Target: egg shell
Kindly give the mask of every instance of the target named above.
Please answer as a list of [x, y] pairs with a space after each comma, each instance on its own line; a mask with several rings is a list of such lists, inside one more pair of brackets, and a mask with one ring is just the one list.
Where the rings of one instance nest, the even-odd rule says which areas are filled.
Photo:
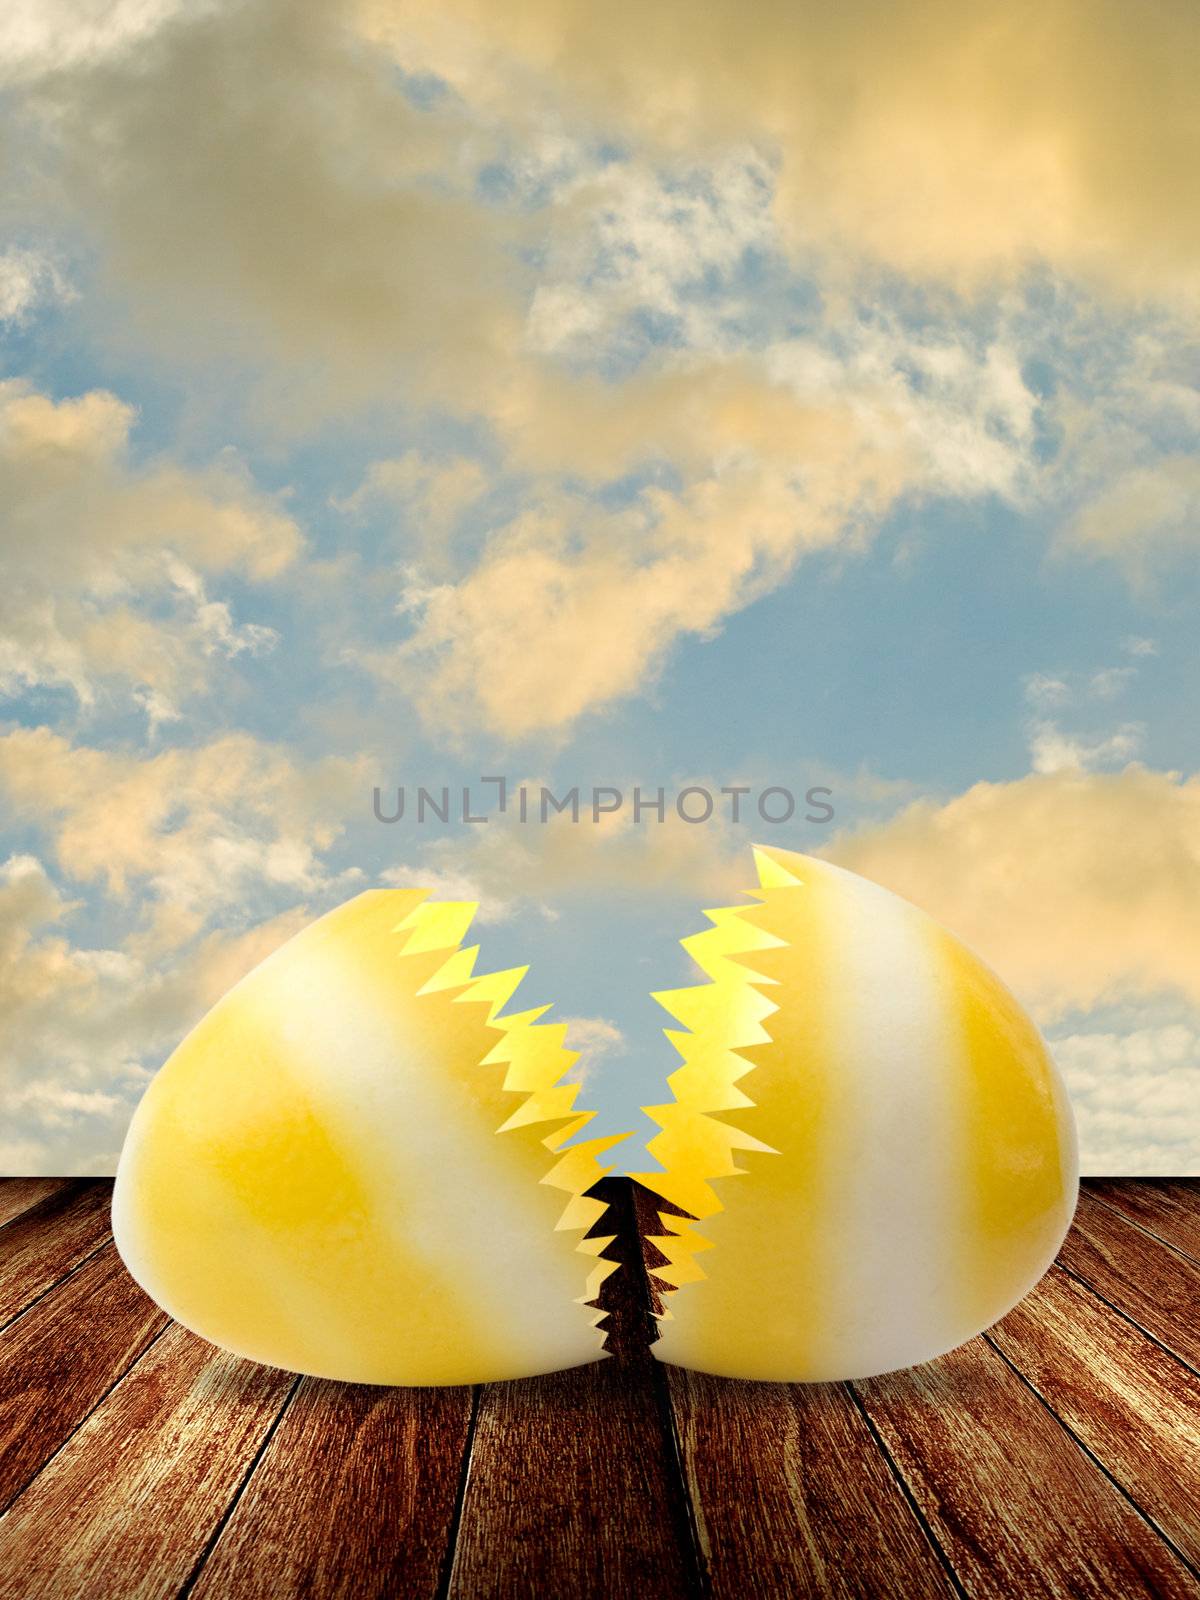
[[1036, 1283], [1055, 1257], [1073, 1215], [1078, 1185], [1075, 1127], [1063, 1085], [1036, 1028], [998, 977], [922, 911], [861, 877], [800, 854], [763, 850], [757, 906], [710, 912], [713, 927], [685, 943], [710, 982], [657, 997], [685, 1028], [670, 1035], [684, 1062], [670, 1079], [674, 1102], [650, 1111], [662, 1129], [648, 1149], [668, 1171], [638, 1174], [642, 1182], [699, 1221], [665, 1217], [656, 1246], [669, 1259], [658, 1275], [676, 1288], [656, 1352], [664, 1361], [732, 1377], [793, 1381], [862, 1378], [929, 1360], [993, 1324]]
[[282, 946], [219, 1001], [158, 1072], [136, 1111], [119, 1163], [113, 1205], [115, 1243], [134, 1277], [161, 1306], [188, 1327], [233, 1352], [291, 1371], [376, 1384], [457, 1384], [511, 1378], [586, 1363], [603, 1354], [598, 1311], [588, 1306], [609, 1266], [594, 1259], [606, 1240], [581, 1240], [604, 1210], [582, 1192], [605, 1173], [598, 1156], [615, 1140], [579, 1141], [586, 1118], [572, 1109], [578, 1087], [557, 1082], [576, 1057], [563, 1047], [563, 1027], [500, 1013], [523, 972], [472, 978], [474, 952], [458, 949], [474, 907], [430, 902], [415, 891], [370, 891], [329, 913]]

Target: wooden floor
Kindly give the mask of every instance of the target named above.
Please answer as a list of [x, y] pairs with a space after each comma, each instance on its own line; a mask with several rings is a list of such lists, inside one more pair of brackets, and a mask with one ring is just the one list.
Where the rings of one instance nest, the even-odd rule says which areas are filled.
[[127, 1277], [110, 1243], [107, 1183], [15, 1178], [0, 1185], [0, 1596], [21, 1600], [177, 1596], [549, 1596], [899, 1596], [1200, 1596], [1200, 1182], [1091, 1181], [1058, 1264], [1034, 1293], [985, 1337], [922, 1369], [854, 1385], [791, 1387], [718, 1381], [659, 1366], [604, 1363], [541, 1379], [469, 1389], [410, 1391], [346, 1387], [254, 1366], [223, 1354], [167, 1320]]

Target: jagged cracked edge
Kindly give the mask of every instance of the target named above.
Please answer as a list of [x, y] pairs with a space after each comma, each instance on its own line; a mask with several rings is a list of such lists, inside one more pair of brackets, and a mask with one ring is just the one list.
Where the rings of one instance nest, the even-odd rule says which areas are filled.
[[503, 1011], [529, 970], [526, 966], [477, 975], [474, 970], [480, 946], [462, 946], [478, 907], [477, 903], [432, 901], [428, 890], [412, 889], [413, 905], [391, 930], [401, 939], [397, 950], [415, 983], [417, 997], [438, 997], [454, 1005], [481, 1007], [479, 1068], [504, 1067], [503, 1092], [520, 1097], [509, 1116], [496, 1127], [497, 1136], [520, 1139], [551, 1156], [540, 1182], [562, 1192], [567, 1199], [554, 1231], [579, 1233], [576, 1250], [596, 1261], [577, 1300], [598, 1332], [604, 1311], [596, 1305], [603, 1283], [619, 1266], [603, 1255], [614, 1235], [594, 1231], [607, 1211], [606, 1201], [588, 1193], [613, 1170], [600, 1157], [630, 1135], [623, 1133], [579, 1141], [577, 1137], [596, 1114], [574, 1108], [581, 1085], [561, 1079], [580, 1057], [565, 1046], [566, 1023], [541, 1023], [549, 1005], [518, 1012]]
[[[697, 1225], [725, 1209], [713, 1183], [747, 1173], [736, 1157], [779, 1153], [728, 1118], [753, 1122], [754, 1100], [741, 1085], [755, 1067], [756, 1047], [772, 1044], [765, 1020], [779, 1008], [766, 992], [777, 981], [754, 965], [761, 952], [783, 948], [785, 942], [761, 924], [762, 904], [722, 908], [704, 912], [713, 926], [680, 942], [706, 976], [708, 981], [652, 996], [684, 1028], [663, 1030], [683, 1061], [667, 1081], [675, 1099], [669, 1104], [642, 1108], [661, 1130], [646, 1146], [663, 1171], [632, 1174], [634, 1180], [659, 1198], [657, 1231], [643, 1235], [647, 1270], [661, 1292], [660, 1319], [671, 1318], [670, 1299], [677, 1289], [706, 1275], [697, 1257], [712, 1245]], [[800, 882], [772, 852], [754, 850], [759, 888], [748, 892], [756, 901], [768, 900], [773, 889], [794, 887]]]

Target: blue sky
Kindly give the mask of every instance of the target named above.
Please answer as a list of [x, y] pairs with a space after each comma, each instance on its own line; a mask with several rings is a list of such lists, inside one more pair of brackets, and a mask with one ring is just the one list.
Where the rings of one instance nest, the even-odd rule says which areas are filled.
[[[990, 53], [930, 32], [936, 7], [912, 8], [910, 32], [857, 45], [830, 20], [768, 38], [716, 5], [710, 30], [650, 67], [618, 29], [593, 38], [587, 8], [544, 0], [504, 39], [478, 8], [292, 7], [257, 1], [193, 13], [116, 8], [105, 25], [20, 7], [0, 45], [8, 88], [10, 197], [0, 218], [0, 475], [9, 598], [0, 609], [0, 825], [5, 833], [0, 935], [7, 953], [4, 1168], [110, 1171], [130, 1109], [150, 1073], [226, 985], [312, 915], [372, 883], [420, 882], [479, 901], [485, 964], [532, 963], [525, 992], [569, 1019], [603, 1128], [635, 1127], [673, 1065], [649, 991], [686, 978], [677, 940], [750, 882], [749, 839], [829, 853], [925, 905], [968, 939], [1032, 1007], [1068, 1072], [1091, 1171], [1200, 1171], [1200, 733], [1196, 723], [1200, 395], [1193, 213], [1195, 113], [1173, 67], [1195, 25], [1181, 7], [1143, 38], [1107, 12], [1090, 57], [1049, 71], [1007, 11]], [[492, 772], [551, 786], [827, 785], [837, 815], [829, 826], [384, 827], [371, 818], [372, 786], [467, 784]], [[1110, 148], [1113, 72], [1129, 149]], [[1085, 13], [1063, 5], [1049, 25], [1073, 41]], [[856, 92], [827, 98], [834, 67]]]

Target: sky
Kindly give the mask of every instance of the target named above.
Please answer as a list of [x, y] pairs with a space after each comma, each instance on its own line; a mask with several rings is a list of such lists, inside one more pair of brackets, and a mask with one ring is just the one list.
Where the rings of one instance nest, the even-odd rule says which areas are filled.
[[[752, 841], [821, 853], [890, 887], [940, 917], [1000, 973], [1043, 1027], [1073, 1095], [1085, 1172], [1200, 1173], [1200, 245], [1200, 104], [1192, 91], [1200, 18], [1190, 0], [982, 5], [663, 4], [372, 0], [14, 0], [0, 21], [0, 1171], [109, 1173], [144, 1084], [228, 986], [314, 916], [365, 888], [414, 884], [479, 904], [480, 969], [530, 963], [519, 999], [568, 1022], [594, 1132], [633, 1130], [619, 1160], [633, 1167], [675, 1060], [650, 992], [689, 981], [680, 939], [753, 886]], [[584, 797], [581, 822], [500, 815], [483, 776]], [[747, 786], [749, 816], [688, 823], [671, 809], [685, 787]], [[485, 823], [415, 819], [416, 787], [470, 789]], [[631, 817], [633, 787], [667, 795], [667, 820]], [[786, 823], [756, 814], [769, 787], [798, 797]], [[622, 810], [590, 820], [595, 786], [621, 790]]]

